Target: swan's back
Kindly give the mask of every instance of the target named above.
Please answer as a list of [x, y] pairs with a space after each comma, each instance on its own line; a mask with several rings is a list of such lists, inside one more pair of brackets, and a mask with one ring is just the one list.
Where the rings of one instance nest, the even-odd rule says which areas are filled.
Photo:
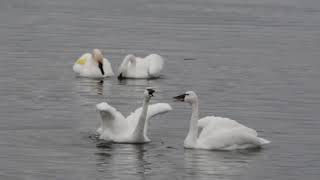
[[256, 131], [241, 124], [234, 120], [222, 117], [209, 116], [204, 118], [203, 118], [198, 121], [198, 127], [203, 130], [199, 133], [198, 140], [199, 146], [205, 149], [215, 149], [226, 150], [241, 149], [260, 146], [269, 143], [269, 141], [262, 138], [259, 138]]
[[[164, 62], [163, 58], [159, 55], [155, 54], [151, 54], [143, 58], [139, 57], [134, 57], [136, 56], [130, 55], [126, 56], [119, 68], [119, 72], [121, 73], [123, 77], [130, 78], [156, 78], [160, 76], [160, 73], [163, 67]], [[128, 60], [130, 59], [128, 58], [134, 58], [132, 59]]]
[[[135, 57], [135, 62], [133, 62], [129, 61], [123, 73], [124, 76], [128, 78], [148, 78], [148, 69], [149, 65], [148, 61], [144, 58], [139, 57]], [[122, 64], [121, 66], [123, 66]]]
[[243, 126], [243, 125], [234, 120], [228, 118], [216, 116], [207, 116], [203, 118], [198, 120], [198, 126], [203, 128], [207, 126], [208, 125], [213, 125], [218, 128], [235, 127]]
[[259, 146], [260, 144], [257, 137], [255, 136], [250, 135], [252, 134], [247, 133], [241, 128], [234, 128], [230, 129], [217, 129], [214, 131], [212, 131], [210, 135], [205, 137], [203, 135], [200, 139], [200, 136], [197, 142], [201, 148], [208, 149], [223, 150], [227, 150], [242, 149], [252, 147]]
[[74, 64], [73, 67], [73, 71], [79, 74], [83, 71], [83, 68], [88, 62], [92, 57], [93, 56], [89, 53], [86, 53], [84, 54], [79, 58], [78, 59]]
[[149, 70], [149, 75], [152, 77], [159, 77], [162, 69], [163, 69], [164, 60], [163, 59], [160, 55], [156, 54], [151, 54], [144, 58], [149, 62], [149, 67], [148, 72]]

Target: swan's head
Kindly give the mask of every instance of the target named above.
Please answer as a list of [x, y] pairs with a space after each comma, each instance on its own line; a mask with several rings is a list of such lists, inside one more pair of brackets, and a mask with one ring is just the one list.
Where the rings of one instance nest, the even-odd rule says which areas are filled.
[[94, 49], [92, 53], [93, 55], [93, 59], [97, 62], [102, 75], [104, 75], [103, 64], [103, 57], [102, 52], [98, 49]]
[[144, 92], [144, 96], [148, 99], [152, 99], [150, 98], [154, 96], [153, 93], [156, 91], [154, 89], [150, 88], [146, 88]]
[[97, 49], [94, 49], [92, 55], [93, 53], [93, 58], [97, 63], [101, 63], [102, 65], [103, 61], [103, 56], [101, 50]]
[[191, 104], [197, 101], [198, 99], [198, 98], [195, 92], [193, 91], [188, 91], [183, 94], [179, 95], [175, 97], [173, 97], [176, 101], [187, 102]]
[[124, 78], [123, 72], [124, 73], [127, 69], [127, 67], [129, 62], [134, 63], [136, 61], [136, 57], [132, 54], [130, 54], [126, 56], [120, 66], [118, 70], [118, 79], [120, 80]]

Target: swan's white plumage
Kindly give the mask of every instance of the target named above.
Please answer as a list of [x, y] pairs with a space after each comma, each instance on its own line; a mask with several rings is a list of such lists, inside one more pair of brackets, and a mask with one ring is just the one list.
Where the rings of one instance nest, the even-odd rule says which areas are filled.
[[[169, 104], [165, 103], [157, 103], [148, 106], [147, 119], [144, 130], [144, 134], [146, 138], [147, 132], [147, 131], [149, 123], [149, 119], [150, 119], [154, 116], [158, 114], [166, 113], [167, 112], [171, 110], [172, 110], [172, 108]], [[142, 107], [141, 107], [132, 112], [127, 118], [128, 123], [129, 121], [129, 126], [134, 127], [137, 125], [137, 122], [142, 110]]]
[[203, 118], [198, 121], [198, 127], [202, 128], [202, 130], [198, 136], [198, 146], [205, 149], [211, 149], [228, 150], [241, 149], [261, 146], [261, 145], [269, 143], [269, 141], [259, 137], [256, 131], [241, 124], [234, 120], [227, 118], [211, 116]]
[[[103, 102], [96, 105], [97, 110], [100, 112], [101, 117], [104, 117], [108, 119], [110, 121], [101, 122], [101, 125], [97, 130], [98, 133], [102, 135], [103, 131], [110, 131], [111, 134], [121, 131], [127, 128], [127, 123], [124, 116], [118, 111], [107, 103], [105, 102]], [[103, 129], [103, 123], [109, 123], [105, 125], [105, 127], [107, 129]], [[108, 134], [107, 132], [106, 134]]]
[[[103, 102], [104, 103], [98, 103], [96, 107], [98, 111], [99, 111], [101, 115], [102, 121], [101, 126], [97, 130], [100, 136], [100, 139], [108, 140], [116, 142], [125, 143], [134, 143], [138, 141], [132, 137], [133, 132], [138, 124], [138, 121], [142, 111], [142, 107], [138, 108], [133, 112], [126, 118], [118, 111], [107, 103]], [[148, 106], [148, 108], [145, 126], [143, 134], [145, 143], [146, 142], [150, 141], [147, 135], [148, 122], [153, 116], [173, 110], [170, 105], [166, 103], [158, 103], [154, 104]], [[101, 113], [105, 113], [104, 117]], [[106, 122], [108, 124], [102, 124]]]
[[152, 54], [145, 57], [146, 61], [149, 61], [149, 75], [151, 78], [155, 77], [159, 77], [160, 75], [160, 73], [163, 68], [164, 61], [162, 57], [160, 55], [156, 54]]
[[122, 78], [158, 78], [161, 74], [162, 68], [163, 70], [164, 61], [163, 59], [160, 55], [156, 54], [150, 54], [144, 58], [138, 57], [133, 56], [135, 55], [127, 55], [120, 66], [118, 71], [118, 75], [119, 77], [120, 73]]
[[256, 131], [241, 124], [234, 120], [227, 118], [221, 117], [209, 116], [199, 119], [198, 104], [198, 98], [195, 92], [189, 91], [184, 94], [180, 95], [174, 98], [180, 101], [184, 101], [190, 103], [192, 106], [192, 113], [190, 123], [190, 128], [187, 136], [184, 142], [184, 146], [187, 148], [192, 148], [214, 150], [230, 150], [250, 148], [257, 147], [261, 147], [262, 145], [270, 143], [270, 141], [259, 137]]
[[103, 76], [98, 66], [97, 62], [94, 61], [92, 54], [88, 53], [84, 53], [74, 64], [73, 67], [73, 71], [78, 75], [83, 77], [96, 78], [100, 78], [109, 77], [114, 75], [111, 65], [108, 59], [104, 58], [103, 59], [103, 64], [104, 74]]

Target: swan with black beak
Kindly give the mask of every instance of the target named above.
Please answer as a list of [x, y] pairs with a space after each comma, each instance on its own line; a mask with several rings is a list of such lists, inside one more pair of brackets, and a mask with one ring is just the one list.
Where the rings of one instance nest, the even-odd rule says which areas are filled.
[[184, 141], [184, 147], [187, 148], [199, 149], [216, 150], [233, 150], [240, 149], [255, 148], [260, 147], [271, 142], [267, 140], [258, 136], [257, 132], [253, 129], [247, 127], [237, 122], [237, 121], [222, 117], [213, 116], [209, 116], [199, 119], [199, 103], [197, 94], [193, 91], [188, 91], [178, 96], [174, 97], [175, 101], [186, 102], [191, 105], [192, 109], [189, 131], [187, 136]]
[[149, 105], [151, 98], [154, 96], [155, 90], [151, 88], [145, 88], [143, 95], [143, 99], [142, 106], [133, 112], [126, 118], [116, 109], [105, 102], [100, 103], [96, 105], [96, 107], [101, 117], [101, 126], [97, 129], [100, 139], [106, 140], [119, 143], [146, 143], [150, 141], [147, 135], [147, 132], [149, 121], [152, 117], [172, 110], [171, 106], [166, 103], [158, 103]]

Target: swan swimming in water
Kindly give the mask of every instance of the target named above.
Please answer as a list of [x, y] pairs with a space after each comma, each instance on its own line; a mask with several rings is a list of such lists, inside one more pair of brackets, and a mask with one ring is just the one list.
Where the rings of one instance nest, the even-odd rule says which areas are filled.
[[229, 119], [221, 117], [209, 116], [199, 119], [198, 104], [198, 98], [195, 92], [189, 91], [181, 95], [174, 97], [175, 100], [184, 102], [188, 102], [192, 107], [192, 113], [190, 123], [189, 131], [187, 136], [184, 141], [184, 147], [187, 148], [203, 149], [212, 150], [230, 150], [252, 148], [257, 147], [261, 147], [262, 145], [270, 143], [268, 140], [258, 137], [256, 131], [241, 124], [234, 120]]
[[171, 106], [166, 103], [160, 103], [149, 105], [149, 102], [155, 91], [151, 88], [147, 88], [144, 93], [143, 105], [132, 113], [126, 118], [118, 111], [114, 108], [105, 102], [100, 103], [96, 105], [96, 107], [101, 117], [101, 126], [97, 130], [98, 134], [100, 135], [100, 139], [121, 143], [145, 143], [150, 141], [147, 135], [148, 122], [150, 118], [158, 114], [164, 113], [172, 110]]
[[102, 52], [98, 49], [94, 49], [92, 54], [88, 53], [83, 54], [74, 64], [73, 67], [73, 71], [79, 75], [79, 76], [93, 78], [100, 78], [109, 77], [114, 75], [110, 62], [105, 58], [103, 57]]
[[151, 54], [145, 57], [146, 58], [136, 57], [131, 54], [130, 54], [125, 57], [118, 70], [118, 79], [131, 78], [137, 78], [135, 79], [142, 78], [158, 78], [163, 67], [164, 61], [162, 57], [160, 55], [156, 54]]

